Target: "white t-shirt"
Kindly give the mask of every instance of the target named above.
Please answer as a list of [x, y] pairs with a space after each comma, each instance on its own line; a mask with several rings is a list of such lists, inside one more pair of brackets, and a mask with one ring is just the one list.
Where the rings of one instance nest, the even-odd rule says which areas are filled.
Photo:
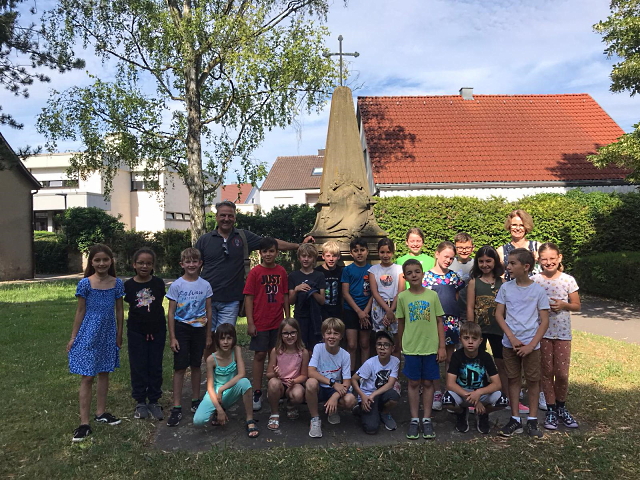
[[386, 365], [381, 364], [377, 355], [370, 358], [358, 369], [357, 374], [361, 379], [360, 388], [367, 395], [369, 395], [386, 384], [391, 377], [397, 379], [400, 362], [397, 357], [391, 355]]
[[[541, 274], [537, 274], [532, 277], [533, 281], [542, 286], [546, 293], [550, 302], [552, 298], [559, 299], [568, 303], [569, 294], [578, 291], [579, 288], [574, 278], [567, 274], [561, 273], [559, 277], [555, 279], [551, 279]], [[572, 340], [571, 323], [571, 315], [569, 311], [563, 310], [558, 312], [549, 311], [549, 328], [543, 338], [555, 340]]]
[[[375, 264], [368, 271], [375, 276], [376, 284], [378, 288], [378, 292], [384, 301], [393, 301], [398, 292], [399, 283], [402, 273], [402, 266], [395, 264], [385, 267], [380, 264]], [[386, 330], [382, 322], [386, 312], [374, 299], [373, 301], [371, 315], [373, 323], [373, 327], [374, 331]], [[397, 322], [389, 326], [392, 333], [397, 333]]]
[[167, 299], [172, 300], [176, 302], [176, 308], [174, 316], [174, 320], [188, 324], [194, 327], [201, 327], [205, 326], [207, 322], [206, 313], [206, 299], [213, 296], [213, 292], [210, 283], [200, 277], [194, 281], [188, 281], [181, 277], [172, 283], [166, 295]]
[[[328, 352], [324, 343], [314, 345], [312, 356], [309, 362], [309, 367], [315, 367], [319, 373], [329, 379], [335, 379], [336, 382], [342, 382], [342, 379], [351, 379], [350, 360], [350, 356], [348, 352], [341, 348], [335, 355]], [[321, 387], [330, 388], [330, 385], [320, 384]]]
[[[505, 320], [515, 337], [524, 344], [529, 344], [534, 337], [540, 324], [538, 310], [550, 310], [548, 298], [543, 288], [535, 282], [526, 287], [517, 286], [516, 279], [508, 282], [503, 283], [496, 297], [496, 302], [505, 305], [506, 311]], [[502, 345], [508, 348], [513, 348], [506, 335], [503, 335]], [[534, 347], [539, 350], [539, 344]]]

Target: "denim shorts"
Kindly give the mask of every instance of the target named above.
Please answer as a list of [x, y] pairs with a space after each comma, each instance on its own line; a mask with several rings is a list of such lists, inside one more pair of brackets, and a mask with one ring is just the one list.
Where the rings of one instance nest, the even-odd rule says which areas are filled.
[[429, 355], [404, 355], [405, 365], [404, 363], [403, 373], [408, 379], [416, 381], [417, 380], [435, 380], [440, 379], [440, 370], [436, 354]]
[[220, 324], [227, 323], [231, 324], [235, 326], [240, 308], [240, 301], [224, 302], [212, 301], [212, 321], [211, 330], [215, 331]]

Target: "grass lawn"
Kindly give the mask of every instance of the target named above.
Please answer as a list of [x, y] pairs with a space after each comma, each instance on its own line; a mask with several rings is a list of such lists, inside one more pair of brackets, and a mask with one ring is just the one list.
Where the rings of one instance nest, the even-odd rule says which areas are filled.
[[[569, 407], [583, 425], [581, 433], [569, 435], [560, 432], [533, 443], [523, 436], [506, 440], [493, 436], [452, 443], [407, 443], [391, 447], [346, 447], [332, 450], [296, 448], [248, 451], [216, 450], [200, 454], [165, 452], [155, 449], [152, 442], [155, 427], [152, 422], [134, 422], [126, 419], [117, 427], [93, 425], [94, 435], [81, 444], [71, 444], [71, 433], [78, 424], [78, 376], [69, 374], [65, 347], [69, 339], [75, 308], [75, 281], [42, 284], [18, 284], [0, 285], [0, 372], [4, 396], [0, 434], [0, 478], [52, 479], [57, 478], [135, 478], [172, 479], [209, 477], [240, 478], [477, 478], [505, 479], [522, 478], [640, 478], [640, 422], [636, 419], [640, 408], [640, 346], [578, 332], [574, 336]], [[112, 374], [107, 408], [118, 416], [131, 416], [133, 404], [130, 394], [128, 358], [124, 347], [121, 356], [121, 368]], [[169, 396], [171, 356], [167, 347], [165, 366], [165, 403]]]

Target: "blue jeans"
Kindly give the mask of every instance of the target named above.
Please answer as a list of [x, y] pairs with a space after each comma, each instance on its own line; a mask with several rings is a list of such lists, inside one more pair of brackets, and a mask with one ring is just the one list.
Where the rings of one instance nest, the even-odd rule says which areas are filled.
[[240, 301], [224, 302], [212, 301], [212, 326], [211, 330], [215, 332], [218, 326], [224, 323], [228, 323], [235, 326], [240, 306]]

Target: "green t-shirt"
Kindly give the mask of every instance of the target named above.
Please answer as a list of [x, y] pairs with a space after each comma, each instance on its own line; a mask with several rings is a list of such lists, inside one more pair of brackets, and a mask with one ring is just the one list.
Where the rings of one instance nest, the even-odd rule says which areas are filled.
[[[428, 255], [423, 253], [419, 255], [415, 256], [409, 253], [402, 256], [396, 260], [396, 264], [402, 266], [407, 260], [412, 259], [418, 260], [422, 264], [423, 272], [425, 273], [432, 269], [435, 265], [435, 259]], [[407, 281], [405, 287], [407, 291], [409, 288], [409, 284]]]
[[427, 355], [436, 354], [439, 346], [438, 330], [437, 328], [438, 316], [444, 316], [444, 311], [436, 292], [426, 288], [422, 294], [415, 294], [408, 290], [401, 292], [398, 296], [396, 318], [403, 318], [405, 322], [405, 327], [402, 339], [402, 352], [406, 355]]

